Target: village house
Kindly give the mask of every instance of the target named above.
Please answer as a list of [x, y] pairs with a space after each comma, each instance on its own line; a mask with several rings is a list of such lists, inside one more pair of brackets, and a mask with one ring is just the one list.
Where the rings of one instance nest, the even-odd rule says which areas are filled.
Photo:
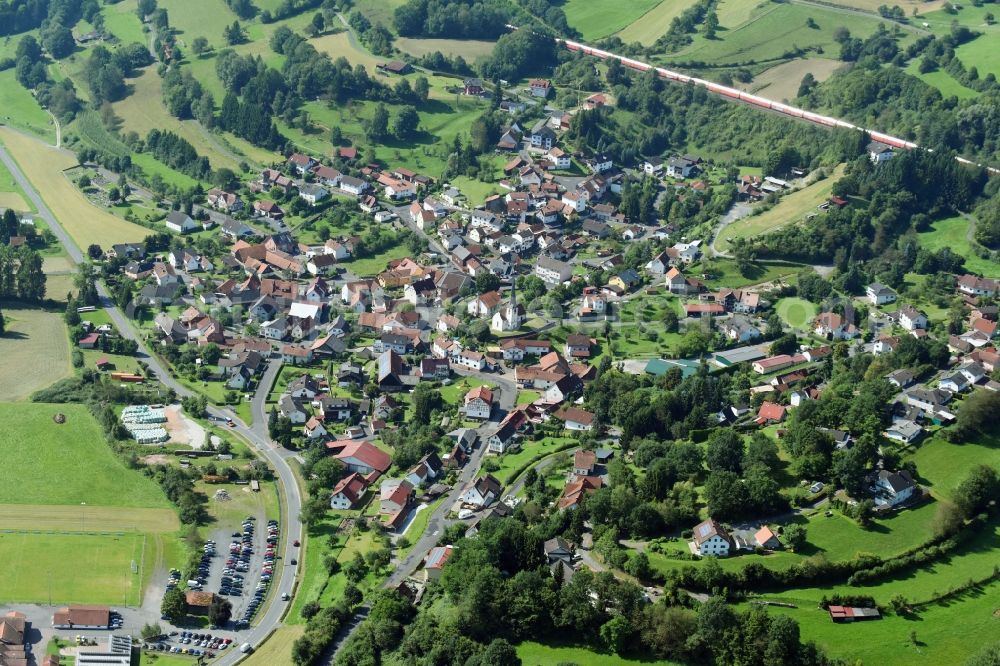
[[872, 305], [879, 306], [897, 301], [897, 295], [895, 291], [888, 287], [879, 283], [872, 283], [866, 287], [866, 296]]
[[693, 533], [693, 551], [702, 556], [727, 557], [733, 545], [732, 539], [724, 527], [716, 521], [710, 518], [695, 526]]
[[470, 390], [466, 395], [464, 399], [464, 414], [469, 418], [488, 420], [492, 412], [493, 398], [493, 392], [488, 386], [479, 386]]
[[200, 226], [188, 215], [181, 211], [171, 211], [165, 218], [164, 223], [167, 229], [179, 234], [186, 234], [197, 230]]
[[898, 311], [899, 323], [901, 327], [909, 331], [923, 330], [927, 328], [928, 322], [927, 316], [922, 312], [918, 310], [911, 305], [903, 305]]
[[858, 336], [860, 332], [853, 324], [848, 322], [839, 314], [832, 312], [823, 312], [816, 317], [813, 322], [814, 331], [817, 336], [826, 337], [833, 340], [847, 340]]
[[572, 265], [552, 258], [544, 255], [537, 257], [535, 265], [534, 274], [547, 284], [553, 286], [557, 286], [569, 280], [573, 273], [573, 269]]
[[485, 508], [500, 498], [502, 491], [502, 486], [498, 480], [488, 473], [479, 477], [475, 482], [462, 496], [462, 503], [478, 508]]
[[352, 509], [363, 496], [366, 491], [367, 487], [364, 477], [356, 472], [353, 472], [340, 480], [334, 487], [331, 492], [330, 505], [331, 509], [338, 510], [347, 510]]

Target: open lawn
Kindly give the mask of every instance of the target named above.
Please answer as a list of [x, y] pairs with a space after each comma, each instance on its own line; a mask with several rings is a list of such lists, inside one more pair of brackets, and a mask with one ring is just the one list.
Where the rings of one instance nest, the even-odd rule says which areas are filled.
[[400, 259], [411, 254], [410, 249], [404, 245], [399, 244], [391, 247], [381, 253], [366, 258], [350, 260], [344, 263], [345, 267], [360, 277], [377, 275], [376, 274], [387, 269], [388, 262], [394, 259]]
[[613, 0], [568, 0], [562, 5], [569, 25], [578, 30], [585, 40], [594, 40], [602, 38], [625, 28], [654, 8], [658, 8], [659, 0], [634, 0], [624, 3]]
[[450, 404], [462, 404], [465, 396], [467, 392], [476, 387], [486, 384], [492, 388], [495, 386], [479, 379], [471, 377], [463, 377], [463, 378], [439, 389], [443, 400]]
[[148, 229], [128, 222], [103, 211], [89, 202], [86, 198], [61, 172], [76, 165], [76, 160], [72, 153], [50, 147], [5, 128], [0, 128], [0, 137], [27, 177], [37, 189], [54, 215], [81, 248], [95, 243], [104, 247], [121, 242], [137, 242], [142, 240], [150, 233]]
[[170, 26], [177, 34], [182, 51], [190, 52], [190, 45], [195, 37], [202, 36], [207, 38], [211, 44], [221, 47], [224, 43], [222, 39], [223, 29], [239, 18], [226, 6], [224, 0], [201, 0], [195, 3], [188, 0], [160, 0], [157, 6], [167, 10], [170, 18]]
[[650, 45], [667, 32], [673, 19], [678, 16], [689, 6], [687, 3], [674, 0], [662, 0], [661, 2], [618, 32], [617, 36], [627, 43], [638, 42], [644, 45]]
[[492, 41], [478, 40], [438, 39], [397, 38], [393, 44], [402, 51], [418, 57], [438, 51], [450, 57], [461, 56], [469, 63], [473, 63], [477, 59], [490, 55], [496, 43]]
[[751, 239], [793, 223], [803, 221], [807, 214], [818, 212], [817, 206], [829, 199], [833, 185], [843, 174], [844, 164], [839, 166], [826, 178], [783, 196], [777, 204], [760, 214], [746, 217], [736, 221], [723, 228], [715, 246], [721, 251], [727, 251], [734, 239]]
[[30, 133], [50, 143], [55, 143], [55, 131], [51, 119], [34, 98], [29, 91], [19, 84], [15, 77], [15, 69], [11, 68], [0, 73], [0, 124], [8, 125]]
[[775, 309], [781, 319], [789, 326], [794, 329], [801, 329], [807, 325], [816, 315], [816, 306], [804, 299], [793, 297], [780, 299], [776, 304]]
[[102, 532], [129, 531], [152, 533], [163, 533], [176, 531], [181, 528], [176, 513], [170, 508], [148, 508], [83, 505], [78, 503], [70, 505], [4, 504], [0, 516], [0, 530], [35, 530], [80, 531], [90, 530]]
[[[169, 503], [156, 483], [137, 472], [127, 470], [122, 462], [111, 452], [97, 423], [86, 407], [80, 404], [0, 404], [0, 421], [6, 425], [0, 432], [0, 455], [6, 463], [0, 467], [0, 504], [95, 505], [125, 507], [166, 507]], [[56, 424], [52, 418], [57, 412], [66, 415], [66, 423]]]
[[471, 205], [477, 205], [484, 201], [489, 195], [499, 192], [501, 188], [496, 183], [487, 183], [465, 176], [460, 176], [451, 179], [451, 185], [461, 191], [466, 197]]
[[638, 666], [642, 664], [661, 666], [678, 666], [678, 662], [645, 658], [629, 658], [587, 647], [555, 644], [545, 644], [537, 642], [529, 641], [517, 645], [517, 653], [524, 666], [548, 666], [554, 664], [574, 664], [578, 666]]
[[137, 605], [141, 600], [140, 571], [144, 553], [145, 535], [137, 533], [86, 533], [0, 532], [0, 557], [5, 563], [5, 574], [0, 579], [0, 599], [7, 602], [95, 603]]
[[[3, 361], [0, 365], [0, 401], [13, 401], [26, 399], [35, 391], [46, 387], [58, 380], [71, 374], [70, 349], [67, 332], [60, 313], [35, 309], [4, 307], [3, 313], [6, 320], [6, 334], [0, 337], [0, 357]], [[45, 362], [39, 362], [39, 358], [45, 358]]]
[[799, 86], [802, 79], [807, 73], [811, 73], [817, 81], [821, 82], [826, 80], [838, 69], [843, 66], [842, 62], [836, 60], [821, 58], [809, 58], [789, 61], [768, 69], [753, 78], [752, 82], [748, 84], [737, 84], [742, 88], [757, 94], [765, 95], [772, 99], [779, 100], [793, 100], [797, 95]]
[[785, 279], [801, 270], [802, 265], [777, 261], [760, 261], [754, 262], [745, 275], [738, 269], [735, 260], [715, 258], [707, 261], [703, 260], [699, 269], [693, 266], [687, 270], [689, 275], [693, 273], [697, 275], [700, 270], [711, 276], [703, 282], [710, 288], [715, 289], [725, 287], [738, 288], [765, 283], [781, 279]]
[[928, 250], [935, 251], [945, 247], [950, 248], [952, 252], [965, 257], [965, 268], [973, 272], [981, 274], [987, 277], [1000, 277], [1000, 263], [977, 257], [967, 236], [969, 229], [969, 221], [963, 217], [957, 216], [933, 222], [931, 231], [918, 233], [918, 239], [921, 245]]

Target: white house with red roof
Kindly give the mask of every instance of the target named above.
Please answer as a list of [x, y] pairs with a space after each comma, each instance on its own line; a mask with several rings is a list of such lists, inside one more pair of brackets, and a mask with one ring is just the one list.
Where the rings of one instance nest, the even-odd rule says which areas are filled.
[[343, 510], [351, 509], [365, 493], [367, 485], [363, 477], [359, 474], [354, 472], [340, 480], [331, 492], [331, 496], [330, 505], [332, 509]]
[[493, 393], [491, 389], [485, 385], [481, 385], [472, 389], [466, 394], [464, 402], [464, 410], [467, 417], [470, 418], [488, 420], [492, 411], [493, 397]]

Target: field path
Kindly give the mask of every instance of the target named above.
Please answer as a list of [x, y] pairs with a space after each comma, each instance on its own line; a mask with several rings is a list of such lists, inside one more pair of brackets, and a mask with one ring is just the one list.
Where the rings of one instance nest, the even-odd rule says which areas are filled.
[[53, 121], [56, 133], [56, 142], [54, 147], [58, 149], [61, 148], [61, 125], [57, 117], [53, 114], [47, 108], [46, 111]]

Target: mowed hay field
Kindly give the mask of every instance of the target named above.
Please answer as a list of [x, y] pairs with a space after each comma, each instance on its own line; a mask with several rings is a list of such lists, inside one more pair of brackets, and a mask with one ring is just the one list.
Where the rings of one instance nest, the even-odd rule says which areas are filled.
[[687, 3], [676, 0], [663, 0], [657, 5], [636, 19], [617, 33], [617, 36], [627, 43], [638, 42], [644, 45], [650, 45], [667, 32], [673, 19], [681, 14], [689, 5]]
[[288, 626], [282, 626], [277, 629], [246, 659], [241, 663], [245, 666], [271, 666], [275, 664], [290, 663], [291, 659], [292, 644], [304, 633], [305, 627], [301, 625], [292, 625]]
[[371, 73], [375, 72], [375, 66], [386, 60], [378, 58], [355, 46], [351, 42], [351, 33], [345, 31], [334, 34], [329, 34], [308, 40], [318, 51], [329, 55], [334, 60], [340, 57], [345, 57], [354, 65], [360, 64]]
[[[25, 400], [35, 391], [46, 387], [71, 374], [70, 350], [67, 332], [60, 313], [34, 309], [19, 309], [4, 307], [7, 333], [0, 338], [0, 402]], [[23, 405], [18, 405], [10, 414], [13, 420], [17, 419], [17, 411]], [[4, 471], [0, 471], [0, 480], [4, 475]], [[17, 486], [16, 479], [10, 481]], [[53, 296], [63, 297], [64, 293]], [[0, 433], [0, 441], [5, 437]]]
[[141, 575], [144, 553], [145, 535], [137, 533], [95, 533], [81, 534], [32, 532], [0, 532], [0, 561], [4, 561], [4, 575], [0, 577], [0, 602], [48, 602], [50, 598], [53, 604], [74, 603], [138, 605], [141, 601]]
[[489, 55], [495, 46], [495, 42], [482, 40], [432, 39], [397, 38], [393, 44], [402, 51], [418, 57], [438, 51], [450, 57], [459, 56], [463, 57], [466, 61], [471, 63], [478, 59]]
[[67, 232], [82, 249], [94, 243], [106, 248], [115, 243], [141, 241], [150, 233], [148, 229], [128, 222], [103, 211], [89, 202], [62, 173], [66, 169], [76, 165], [76, 159], [71, 153], [53, 148], [6, 128], [0, 128], [0, 138], [30, 181], [38, 190], [46, 204]]
[[585, 40], [594, 40], [608, 36], [625, 28], [654, 8], [658, 6], [660, 0], [630, 0], [624, 3], [617, 0], [567, 0], [562, 6], [569, 24], [580, 32]]
[[31, 93], [18, 83], [15, 77], [15, 70], [11, 68], [0, 73], [0, 124], [9, 125], [31, 133], [51, 143], [55, 143], [55, 131], [51, 119], [34, 98]]
[[[156, 483], [138, 472], [130, 471], [111, 451], [97, 422], [85, 406], [70, 404], [9, 403], [0, 405], [0, 457], [5, 462], [0, 468], [0, 504], [72, 505], [78, 508], [85, 502], [88, 506], [168, 508], [168, 501]], [[56, 413], [64, 414], [67, 422], [57, 425], [52, 419]], [[126, 525], [128, 512], [123, 512], [121, 522]]]
[[[114, 111], [123, 121], [122, 132], [134, 131], [144, 138], [151, 129], [168, 130], [182, 137], [194, 146], [199, 154], [208, 157], [213, 169], [222, 167], [239, 170], [239, 161], [216, 149], [204, 137], [194, 123], [184, 122], [170, 115], [162, 103], [161, 80], [154, 67], [147, 67], [139, 76], [128, 81], [134, 88], [133, 93], [124, 99], [113, 104]], [[142, 165], [145, 169], [150, 165]]]
[[793, 100], [797, 95], [798, 89], [802, 79], [807, 73], [811, 73], [817, 81], [821, 82], [826, 80], [844, 64], [838, 61], [822, 58], [792, 60], [773, 67], [756, 76], [751, 83], [740, 85], [742, 89], [777, 100]]
[[754, 215], [738, 220], [727, 226], [722, 231], [715, 245], [721, 250], [727, 250], [735, 238], [753, 238], [773, 231], [792, 223], [804, 221], [806, 215], [812, 212], [819, 212], [816, 207], [829, 198], [834, 184], [844, 173], [844, 165], [839, 165], [827, 178], [786, 195], [773, 207], [758, 215]]

